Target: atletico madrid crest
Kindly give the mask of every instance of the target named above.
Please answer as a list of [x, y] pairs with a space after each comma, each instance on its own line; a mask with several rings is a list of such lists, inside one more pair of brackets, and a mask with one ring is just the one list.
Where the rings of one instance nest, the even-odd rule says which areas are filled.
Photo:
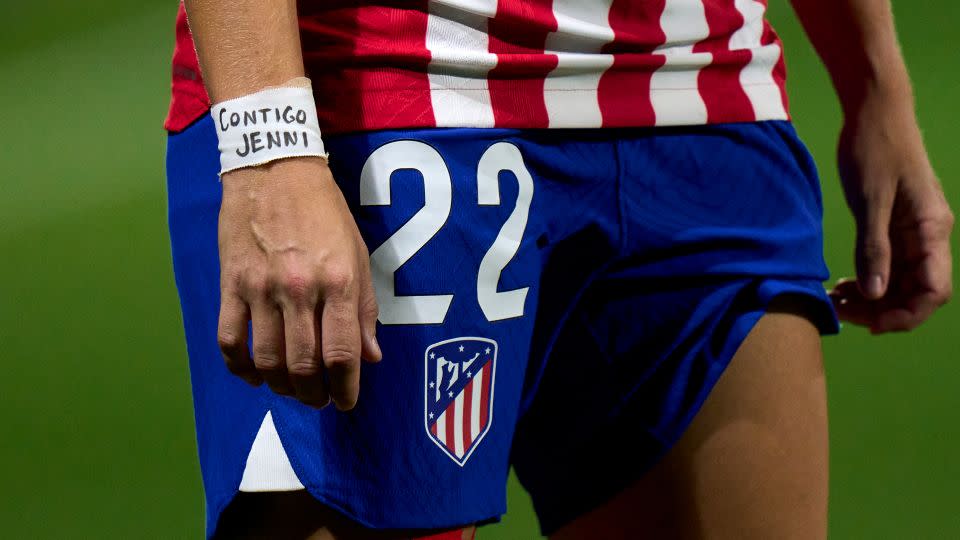
[[477, 337], [462, 337], [439, 342], [428, 347], [425, 352], [425, 428], [432, 440], [456, 463], [463, 466], [488, 431], [492, 420], [497, 343], [489, 339]]

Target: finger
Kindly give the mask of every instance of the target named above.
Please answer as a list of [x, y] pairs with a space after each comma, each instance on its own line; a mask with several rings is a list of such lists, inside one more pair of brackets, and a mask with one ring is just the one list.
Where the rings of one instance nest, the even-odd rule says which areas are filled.
[[265, 299], [261, 299], [251, 305], [253, 336], [253, 361], [259, 373], [275, 393], [282, 395], [293, 395], [293, 388], [289, 380], [285, 362], [283, 317], [275, 304]]
[[837, 280], [834, 286], [835, 287], [828, 292], [832, 295], [837, 294], [846, 297], [859, 293], [859, 288], [856, 279], [847, 277], [845, 277]]
[[875, 333], [910, 330], [918, 326], [931, 316], [936, 310], [948, 301], [952, 293], [951, 264], [948, 245], [943, 249], [934, 249], [929, 256], [920, 261], [917, 267], [901, 275], [899, 287], [903, 292], [891, 299], [891, 308], [880, 311], [870, 329]]
[[[320, 377], [317, 403], [310, 405], [316, 408], [323, 408], [330, 404], [330, 400], [329, 385], [325, 373]], [[315, 343], [322, 344], [322, 328], [320, 322], [322, 313], [315, 310], [314, 314], [316, 323], [314, 326]], [[318, 345], [316, 355], [317, 361], [322, 367], [323, 363], [320, 344]], [[321, 310], [323, 306], [315, 306]]]
[[245, 302], [239, 297], [233, 293], [223, 292], [218, 321], [217, 340], [228, 370], [255, 387], [263, 382], [257, 371], [251, 358], [247, 343], [249, 312]]
[[939, 307], [947, 303], [952, 296], [953, 291], [952, 274], [952, 257], [949, 236], [929, 241], [929, 255], [922, 259], [916, 271], [915, 275], [921, 290], [929, 291], [933, 298], [934, 303]]
[[315, 407], [321, 407], [327, 404], [329, 400], [324, 384], [318, 344], [316, 322], [313, 305], [305, 305], [285, 307], [283, 314], [285, 335], [287, 371], [297, 399], [302, 402]]
[[360, 367], [359, 363], [361, 343], [357, 306], [358, 296], [355, 292], [353, 295], [341, 294], [327, 298], [323, 306], [321, 327], [322, 331], [322, 356], [328, 379], [330, 396], [338, 410], [348, 410], [354, 407], [358, 398]]
[[925, 303], [914, 308], [906, 307], [894, 307], [884, 310], [877, 314], [873, 323], [870, 327], [870, 331], [875, 334], [879, 334], [891, 332], [902, 332], [912, 330], [921, 324], [937, 308], [931, 303]]
[[875, 300], [881, 298], [885, 293], [889, 282], [891, 251], [889, 232], [891, 214], [894, 194], [881, 191], [874, 195], [867, 196], [862, 205], [861, 214], [857, 222], [856, 269], [860, 290], [867, 299]]
[[361, 249], [360, 260], [360, 284], [359, 317], [361, 340], [361, 358], [371, 362], [379, 362], [382, 358], [382, 352], [376, 338], [376, 325], [379, 311], [371, 276], [369, 258], [366, 249]]
[[845, 284], [840, 284], [828, 293], [834, 305], [838, 318], [842, 321], [861, 326], [869, 327], [872, 323], [877, 305], [876, 301], [866, 300], [860, 291], [856, 281], [850, 281]]

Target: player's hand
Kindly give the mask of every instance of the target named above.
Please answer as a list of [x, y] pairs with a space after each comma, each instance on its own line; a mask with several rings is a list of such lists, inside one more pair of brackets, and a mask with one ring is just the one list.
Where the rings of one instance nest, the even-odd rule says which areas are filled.
[[[292, 396], [313, 407], [322, 407], [332, 399], [339, 410], [350, 410], [358, 400], [361, 358], [378, 362], [382, 356], [375, 338], [377, 307], [370, 276], [368, 251], [327, 164], [319, 158], [294, 158], [254, 168], [236, 170], [222, 175], [223, 197], [219, 222], [219, 244], [221, 267], [221, 305], [217, 339], [230, 371], [255, 386], [265, 381], [275, 393]], [[248, 347], [248, 321], [252, 323], [252, 354]]]
[[841, 319], [870, 329], [874, 333], [910, 330], [919, 325], [950, 298], [952, 291], [952, 271], [950, 239], [954, 218], [928, 159], [909, 98], [894, 100], [875, 97], [866, 99], [858, 111], [848, 117], [841, 137], [838, 158], [845, 195], [857, 223], [856, 264], [857, 280], [841, 279], [830, 293]]

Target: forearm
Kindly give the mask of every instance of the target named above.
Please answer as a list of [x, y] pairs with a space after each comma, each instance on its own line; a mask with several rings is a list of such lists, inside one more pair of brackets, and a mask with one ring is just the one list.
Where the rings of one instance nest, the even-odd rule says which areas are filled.
[[279, 85], [293, 78], [303, 76], [304, 72], [297, 20], [296, 0], [184, 0], [208, 94], [214, 103], [220, 102], [257, 91], [267, 86]]
[[912, 93], [909, 79], [897, 40], [889, 0], [790, 0], [808, 36], [828, 70], [847, 117], [857, 114], [864, 102], [870, 97], [879, 96], [892, 103], [898, 103], [912, 111]]

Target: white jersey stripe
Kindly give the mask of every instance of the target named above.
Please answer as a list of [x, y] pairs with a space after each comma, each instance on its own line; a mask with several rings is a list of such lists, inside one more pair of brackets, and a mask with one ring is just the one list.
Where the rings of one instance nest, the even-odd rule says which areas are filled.
[[778, 44], [760, 45], [764, 27], [765, 5], [757, 0], [735, 0], [735, 6], [744, 19], [744, 25], [730, 36], [729, 44], [730, 50], [751, 49], [752, 59], [743, 69], [740, 74], [740, 82], [753, 107], [756, 119], [787, 119], [787, 113], [784, 107], [780, 87], [773, 78], [772, 72], [781, 55], [781, 48]]
[[457, 395], [454, 401], [454, 435], [453, 433], [454, 443], [453, 447], [455, 455], [459, 458], [464, 455], [463, 434], [463, 405], [464, 407], [463, 391]]
[[447, 444], [446, 423], [446, 412], [442, 412], [439, 416], [436, 423], [437, 429], [437, 439], [447, 446], [450, 446]]
[[667, 0], [660, 20], [661, 28], [666, 37], [665, 44], [654, 51], [666, 55], [666, 63], [651, 76], [650, 86], [651, 98], [657, 125], [680, 125], [703, 124], [707, 122], [707, 111], [698, 86], [699, 70], [713, 62], [711, 53], [694, 53], [693, 48], [696, 43], [709, 36], [709, 26], [706, 19], [704, 6], [701, 0]]
[[550, 126], [601, 127], [602, 118], [597, 91], [602, 74], [614, 63], [613, 55], [599, 54], [603, 46], [614, 40], [614, 33], [609, 23], [609, 12], [613, 0], [553, 0], [553, 12], [559, 28], [547, 35], [544, 52], [557, 55], [558, 65], [546, 78], [544, 86], [546, 107]]
[[481, 393], [483, 389], [483, 377], [484, 369], [479, 369], [475, 374], [471, 383], [473, 389], [471, 402], [471, 420], [470, 431], [471, 435], [470, 440], [471, 444], [479, 436], [481, 428], [480, 424], [481, 406]]
[[430, 0], [426, 36], [426, 46], [432, 55], [428, 71], [432, 107], [437, 127], [457, 126], [494, 127], [494, 117], [486, 75], [497, 63], [496, 55], [488, 52], [489, 40], [487, 33], [487, 20], [496, 14], [497, 0]]

